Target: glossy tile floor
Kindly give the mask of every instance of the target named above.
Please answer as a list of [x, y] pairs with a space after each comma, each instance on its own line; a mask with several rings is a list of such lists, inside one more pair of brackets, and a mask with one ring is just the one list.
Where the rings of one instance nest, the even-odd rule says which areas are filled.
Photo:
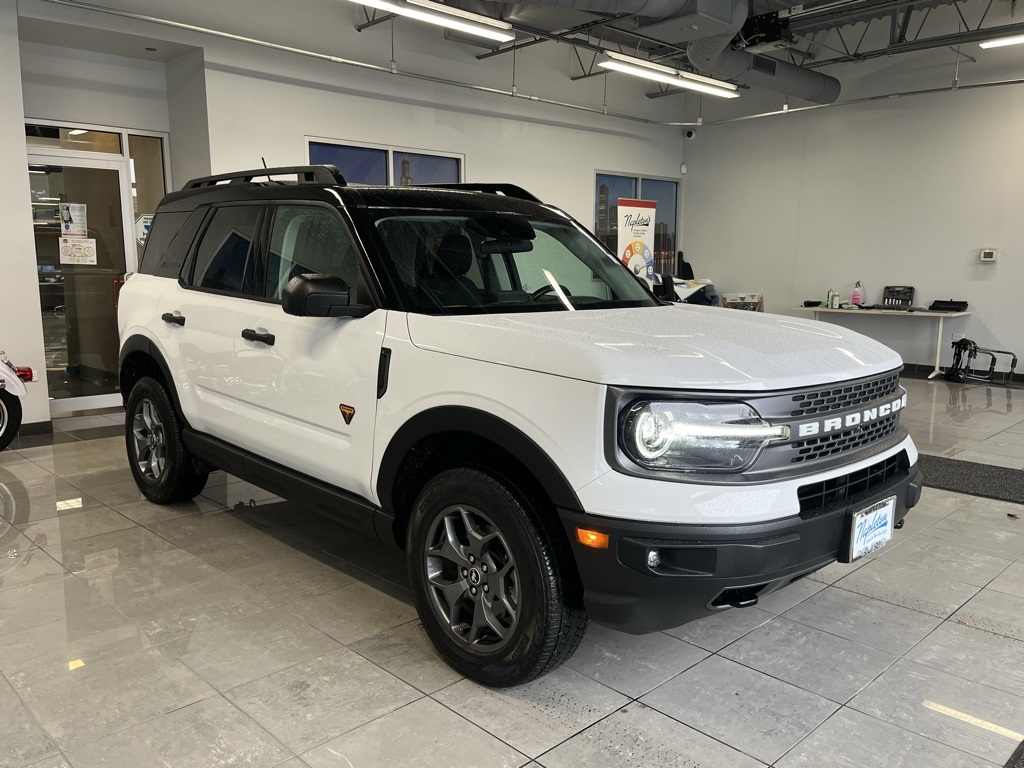
[[[58, 421], [57, 445], [31, 437], [0, 457], [0, 767], [275, 766], [625, 766], [835, 768], [1003, 766], [1024, 734], [1024, 507], [929, 490], [893, 543], [876, 556], [851, 566], [834, 565], [762, 601], [759, 607], [726, 613], [665, 633], [635, 638], [592, 627], [575, 658], [552, 675], [514, 690], [489, 690], [459, 678], [433, 655], [411, 605], [401, 556], [220, 473], [194, 503], [160, 508], [142, 500], [127, 470], [115, 413]], [[1024, 391], [907, 381], [912, 400], [905, 417], [925, 450], [970, 460], [1024, 465]]]

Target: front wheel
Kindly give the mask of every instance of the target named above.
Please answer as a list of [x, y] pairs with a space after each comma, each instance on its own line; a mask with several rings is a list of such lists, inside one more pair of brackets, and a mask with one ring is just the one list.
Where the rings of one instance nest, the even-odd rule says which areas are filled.
[[407, 556], [417, 610], [426, 631], [442, 657], [461, 674], [493, 687], [524, 683], [554, 669], [571, 656], [583, 637], [587, 621], [570, 573], [571, 564], [560, 556], [553, 534], [541, 523], [537, 509], [506, 481], [476, 469], [461, 468], [444, 471], [429, 482], [416, 500], [408, 533]]
[[22, 420], [22, 408], [19, 397], [4, 390], [0, 390], [0, 451], [4, 450], [15, 438], [20, 428]]
[[131, 470], [139, 490], [152, 502], [162, 504], [190, 500], [200, 493], [206, 485], [209, 473], [205, 471], [197, 471], [193, 458], [186, 448], [182, 439], [180, 421], [167, 391], [162, 383], [151, 377], [144, 377], [135, 382], [127, 401], [125, 426], [126, 446]]

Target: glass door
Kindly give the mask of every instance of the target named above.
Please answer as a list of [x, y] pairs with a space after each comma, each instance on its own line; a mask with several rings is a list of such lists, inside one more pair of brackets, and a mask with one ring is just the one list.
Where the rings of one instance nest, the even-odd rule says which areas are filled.
[[126, 227], [125, 212], [133, 213], [131, 187], [125, 161], [75, 158], [29, 154], [29, 167], [37, 268], [41, 301], [51, 414], [119, 405], [117, 306], [118, 294], [126, 273], [136, 270], [137, 256], [132, 227]]

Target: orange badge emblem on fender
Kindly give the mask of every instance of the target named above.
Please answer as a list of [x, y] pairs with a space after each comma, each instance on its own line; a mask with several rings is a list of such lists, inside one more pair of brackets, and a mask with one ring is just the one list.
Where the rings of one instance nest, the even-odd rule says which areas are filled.
[[350, 424], [354, 416], [355, 412], [355, 408], [351, 406], [343, 404], [340, 404], [339, 407], [341, 413], [345, 421], [346, 425]]

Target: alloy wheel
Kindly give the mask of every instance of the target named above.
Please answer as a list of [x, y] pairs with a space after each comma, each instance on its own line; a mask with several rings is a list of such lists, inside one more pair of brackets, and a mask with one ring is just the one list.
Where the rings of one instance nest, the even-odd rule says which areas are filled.
[[508, 642], [517, 626], [520, 609], [520, 582], [514, 558], [506, 540], [492, 520], [482, 511], [466, 505], [453, 505], [441, 512], [432, 523], [426, 540], [425, 561], [427, 588], [434, 608], [457, 639], [474, 650], [485, 652], [497, 651]]
[[162, 478], [167, 462], [166, 435], [163, 422], [154, 403], [149, 398], [140, 400], [132, 420], [135, 460], [140, 474], [147, 482], [156, 483]]

